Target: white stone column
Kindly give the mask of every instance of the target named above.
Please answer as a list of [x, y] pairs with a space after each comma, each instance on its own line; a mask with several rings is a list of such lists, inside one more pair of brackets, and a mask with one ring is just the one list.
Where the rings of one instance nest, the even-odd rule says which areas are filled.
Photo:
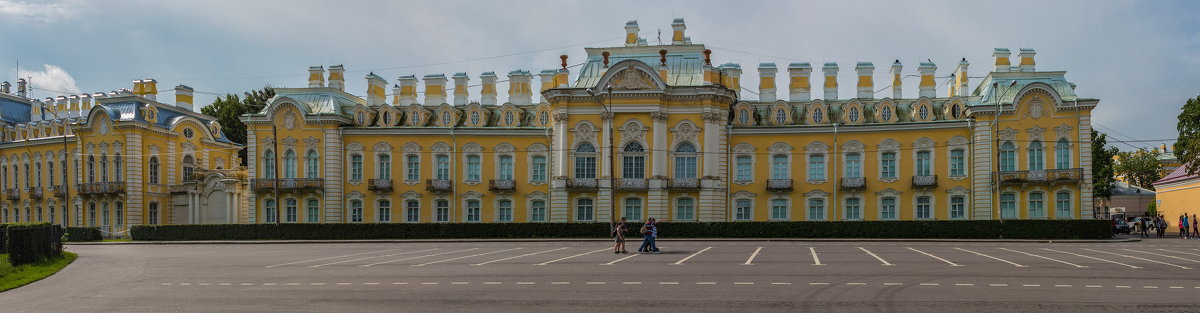
[[703, 171], [699, 174], [702, 176], [718, 176], [718, 157], [715, 157], [721, 152], [717, 149], [720, 131], [718, 122], [722, 119], [723, 115], [719, 112], [706, 112], [704, 115], [704, 128], [702, 129], [704, 141], [702, 149], [703, 152], [701, 158], [703, 162]]
[[993, 205], [997, 195], [992, 184], [992, 175], [994, 170], [993, 157], [993, 149], [994, 143], [991, 122], [981, 121], [974, 125], [972, 145], [973, 157], [968, 160], [971, 164], [972, 176], [972, 202], [971, 219], [982, 220], [988, 220], [993, 219]]
[[648, 147], [652, 151], [652, 177], [665, 177], [668, 175], [666, 162], [667, 158], [667, 151], [670, 147], [666, 137], [668, 128], [666, 123], [669, 114], [661, 112], [652, 112], [650, 115], [653, 122], [653, 147]]
[[610, 139], [615, 138], [613, 123], [613, 113], [605, 112], [601, 114], [603, 122], [603, 131], [600, 140], [601, 144], [598, 148], [602, 150], [600, 154], [602, 159], [599, 163], [603, 164], [597, 177], [604, 177], [615, 178], [614, 175], [611, 175], [614, 164], [612, 164], [613, 157], [612, 153], [615, 148], [613, 146], [615, 143]]
[[554, 121], [555, 119], [553, 138], [551, 150], [554, 156], [556, 167], [553, 167], [555, 177], [564, 177], [568, 176], [569, 161], [568, 157], [570, 153], [569, 134], [568, 115], [565, 111], [554, 114]]

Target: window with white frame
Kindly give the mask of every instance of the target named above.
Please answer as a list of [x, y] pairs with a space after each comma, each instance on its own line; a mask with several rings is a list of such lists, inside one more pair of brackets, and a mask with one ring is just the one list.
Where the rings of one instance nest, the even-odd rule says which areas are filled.
[[[149, 183], [154, 184], [159, 184], [159, 172], [160, 165], [157, 156], [152, 156], [149, 160], [149, 170], [148, 168]], [[273, 169], [265, 169], [264, 172], [264, 177], [269, 178], [273, 178]], [[268, 168], [270, 166], [270, 162], [263, 161], [267, 163]]]
[[950, 219], [963, 219], [966, 217], [965, 212], [966, 200], [966, 196], [956, 195], [950, 197]]
[[884, 179], [894, 179], [898, 177], [896, 165], [897, 159], [896, 161], [897, 153], [895, 152], [883, 152], [881, 158], [880, 177]]
[[1071, 143], [1065, 138], [1063, 138], [1058, 140], [1055, 146], [1055, 153], [1056, 169], [1067, 169], [1071, 167]]
[[687, 221], [696, 219], [695, 204], [695, 199], [688, 197], [682, 197], [676, 199], [675, 212], [675, 219], [680, 220]]
[[480, 214], [481, 216], [481, 201], [472, 199], [466, 201], [465, 215], [464, 217], [466, 222], [477, 222], [481, 221]]
[[1055, 217], [1059, 219], [1068, 219], [1073, 218], [1072, 209], [1071, 195], [1069, 191], [1058, 191], [1055, 197], [1056, 209], [1056, 213]]
[[420, 177], [420, 159], [419, 155], [411, 154], [406, 156], [406, 181], [413, 182], [419, 181]]
[[622, 157], [622, 178], [645, 178], [645, 150], [641, 144], [637, 142], [629, 142], [623, 149], [624, 154]]
[[420, 202], [414, 199], [410, 199], [405, 201], [405, 222], [419, 222], [420, 214]]
[[915, 206], [915, 219], [933, 219], [932, 197], [928, 196], [917, 196]]
[[1044, 193], [1040, 192], [1030, 192], [1028, 195], [1028, 218], [1046, 218], [1045, 204]]
[[636, 221], [640, 221], [642, 218], [642, 199], [634, 197], [624, 198], [624, 209], [623, 216], [631, 220]]
[[825, 181], [825, 156], [822, 154], [810, 154], [808, 157], [808, 181]]
[[844, 210], [845, 214], [845, 219], [850, 220], [862, 220], [862, 213], [861, 198], [854, 197], [850, 197], [845, 199], [845, 206]]
[[790, 174], [789, 167], [788, 156], [783, 154], [777, 154], [772, 156], [772, 179], [790, 179]]
[[1028, 150], [1028, 170], [1035, 171], [1040, 170], [1044, 170], [1044, 151], [1042, 143], [1038, 140], [1035, 140], [1030, 143]]
[[789, 207], [787, 199], [780, 198], [771, 199], [770, 214], [770, 218], [773, 220], [788, 220], [788, 215]]
[[306, 154], [306, 165], [305, 178], [316, 178], [320, 177], [319, 172], [319, 160], [318, 153], [314, 150], [309, 150]]
[[[286, 150], [284, 157], [284, 178], [296, 178], [297, 166], [297, 157], [296, 153], [292, 150]], [[184, 171], [188, 171], [186, 167]], [[186, 156], [185, 159], [186, 162]]]
[[753, 168], [752, 157], [747, 155], [736, 156], [736, 181], [748, 182], [752, 180]]
[[124, 222], [125, 224], [124, 215], [124, 207], [123, 202], [118, 201], [114, 203], [115, 209], [115, 219], [116, 223], [115, 224], [118, 229], [124, 229]]
[[363, 222], [363, 202], [360, 200], [353, 200], [350, 202], [351, 212], [351, 217], [350, 221], [357, 223]]
[[929, 151], [918, 151], [916, 154], [916, 176], [932, 176], [932, 153]]
[[593, 208], [594, 201], [589, 198], [581, 198], [576, 200], [576, 221], [590, 221], [594, 220], [594, 206]]
[[[88, 156], [87, 162], [88, 176], [88, 182], [90, 183], [96, 181], [95, 172], [95, 156]], [[26, 177], [25, 186], [29, 186], [29, 165], [25, 163], [25, 169]]]
[[498, 168], [499, 172], [497, 178], [501, 180], [512, 180], [514, 175], [513, 174], [513, 157], [509, 155], [503, 155], [499, 157], [499, 164]]
[[391, 222], [391, 209], [390, 200], [382, 199], [377, 201], [377, 222], [388, 223], [386, 222]]
[[532, 156], [531, 173], [531, 182], [543, 182], [547, 181], [547, 160], [545, 156], [539, 156]]
[[[123, 181], [123, 168], [122, 157], [120, 153], [117, 153], [114, 158], [113, 162], [114, 180], [119, 182]], [[53, 164], [51, 161], [49, 171], [51, 178], [53, 175]], [[64, 174], [64, 182], [65, 180], [65, 171]], [[65, 161], [64, 164], [64, 171], [65, 169]]]
[[448, 155], [436, 155], [435, 160], [436, 166], [435, 179], [442, 180], [450, 180], [450, 161]]
[[449, 201], [444, 199], [439, 199], [435, 201], [435, 222], [449, 222], [449, 212], [450, 210], [449, 205]]
[[38, 208], [37, 206], [36, 219], [39, 223], [40, 222], [43, 220], [43, 208], [39, 206]]
[[307, 199], [306, 216], [306, 223], [315, 223], [319, 222], [319, 199]]
[[290, 223], [294, 223], [298, 221], [298, 204], [296, 199], [285, 199], [285, 222]]
[[850, 153], [845, 155], [845, 164], [844, 173], [845, 177], [851, 178], [855, 178], [862, 177], [862, 164], [861, 159], [862, 155], [858, 153]]
[[1006, 142], [1001, 145], [1000, 150], [1000, 171], [1016, 171], [1016, 154], [1015, 145], [1011, 142]]
[[[51, 224], [55, 224], [55, 216], [56, 210], [54, 206], [52, 205], [47, 206], [49, 213], [47, 216], [48, 218], [48, 222]], [[121, 216], [120, 213], [119, 216]]]
[[469, 182], [477, 182], [481, 180], [481, 157], [478, 155], [467, 155], [467, 174], [465, 180]]
[[[36, 175], [35, 180], [35, 184], [38, 188], [42, 186], [42, 168], [41, 163], [35, 163], [36, 167], [35, 168]], [[103, 180], [107, 182], [107, 179]]]
[[893, 220], [897, 219], [897, 204], [898, 202], [896, 197], [884, 197], [880, 199], [880, 220]]
[[546, 221], [546, 202], [543, 200], [533, 200], [530, 204], [530, 222], [542, 222]]
[[159, 224], [159, 203], [155, 202], [148, 203], [148, 224], [155, 225]]
[[825, 200], [822, 198], [809, 198], [808, 201], [808, 220], [825, 220]]
[[512, 200], [503, 199], [498, 201], [497, 206], [497, 215], [496, 220], [500, 222], [513, 222], [513, 209]]
[[737, 199], [735, 202], [735, 220], [742, 221], [747, 221], [752, 220], [753, 207], [752, 206], [752, 199]]
[[576, 149], [575, 162], [575, 178], [596, 178], [596, 148], [591, 144], [586, 142], [579, 144]]
[[379, 179], [390, 180], [391, 168], [391, 162], [389, 154], [380, 154], [378, 157], [378, 167], [377, 165], [378, 174], [377, 176]]
[[696, 148], [693, 144], [686, 142], [680, 144], [676, 147], [674, 159], [675, 164], [674, 178], [679, 179], [691, 179], [697, 177], [697, 152]]
[[960, 177], [965, 176], [965, 150], [961, 149], [955, 149], [950, 151], [950, 175], [954, 177]]
[[[63, 184], [67, 184], [70, 183], [68, 176], [68, 170], [67, 163], [64, 159], [60, 164], [61, 168], [62, 180]], [[120, 167], [120, 156], [118, 153], [117, 158], [117, 172], [119, 176], [121, 174]], [[120, 179], [120, 177], [117, 178]], [[4, 183], [7, 184], [7, 182]]]
[[1017, 211], [1017, 201], [1015, 193], [1003, 193], [1000, 197], [1000, 211], [1002, 219], [1014, 219], [1018, 218]]
[[[276, 223], [276, 204], [275, 200], [271, 199], [265, 199], [264, 202], [264, 219], [266, 223]], [[95, 209], [95, 205], [93, 202], [91, 209], [93, 214]], [[92, 218], [94, 224], [94, 216], [90, 218]]]
[[359, 154], [351, 155], [351, 175], [350, 179], [353, 181], [361, 181], [363, 178], [363, 156]]

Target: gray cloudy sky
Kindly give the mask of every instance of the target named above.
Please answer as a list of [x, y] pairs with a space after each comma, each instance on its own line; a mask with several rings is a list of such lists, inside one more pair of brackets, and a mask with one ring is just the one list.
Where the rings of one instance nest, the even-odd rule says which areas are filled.
[[[1186, 99], [1200, 94], [1200, 2], [1191, 1], [902, 1], [432, 1], [413, 2], [375, 1], [0, 1], [0, 80], [15, 80], [19, 58], [21, 76], [33, 76], [38, 87], [54, 91], [91, 92], [130, 88], [133, 79], [157, 78], [161, 97], [168, 100], [173, 86], [183, 83], [197, 89], [197, 108], [213, 101], [215, 94], [236, 93], [270, 84], [279, 87], [305, 87], [307, 66], [345, 64], [348, 92], [365, 94], [365, 76], [370, 70], [394, 83], [397, 76], [468, 72], [478, 83], [478, 73], [495, 70], [501, 76], [513, 69], [539, 70], [557, 67], [559, 54], [570, 54], [572, 64], [583, 61], [585, 46], [620, 46], [625, 20], [638, 19], [642, 36], [655, 43], [659, 29], [668, 42], [672, 17], [685, 17], [691, 39], [714, 50], [714, 63], [741, 63], [745, 88], [757, 91], [757, 63], [774, 62], [784, 68], [788, 62], [841, 63], [842, 95], [854, 95], [853, 62], [874, 61], [877, 75], [885, 74], [892, 59], [901, 59], [907, 72], [914, 75], [918, 61], [931, 59], [938, 64], [938, 76], [948, 75], [961, 57], [971, 62], [971, 76], [983, 76], [991, 67], [991, 51], [996, 47], [1036, 49], [1039, 70], [1065, 70], [1081, 96], [1102, 99], [1093, 117], [1098, 129], [1124, 141], [1175, 138], [1175, 116]], [[916, 82], [907, 80], [905, 95], [916, 95]], [[52, 96], [53, 92], [38, 89], [36, 97]], [[1132, 143], [1134, 147], [1151, 146], [1156, 142]], [[1124, 150], [1131, 146], [1112, 142]]]

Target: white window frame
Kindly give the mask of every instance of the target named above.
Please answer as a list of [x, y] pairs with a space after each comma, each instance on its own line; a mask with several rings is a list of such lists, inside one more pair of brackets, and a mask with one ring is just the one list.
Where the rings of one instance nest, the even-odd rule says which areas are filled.
[[[1021, 199], [1020, 193], [1012, 190], [1005, 190], [1000, 193], [998, 199], [998, 211], [1000, 219], [1020, 219], [1021, 208], [1020, 204], [1022, 200]], [[1012, 196], [1012, 216], [1005, 217], [1004, 206], [1004, 197], [1007, 195]]]
[[[791, 220], [791, 201], [790, 197], [779, 195], [770, 197], [768, 201], [768, 220], [773, 221], [786, 221]], [[782, 213], [783, 217], [778, 217], [776, 213], [777, 211], [777, 204], [781, 202], [783, 203]]]
[[[754, 174], [754, 159], [752, 155], [743, 154], [735, 156], [735, 182], [752, 182]], [[747, 163], [747, 168], [743, 169], [740, 161], [744, 159], [749, 161]]]
[[[646, 208], [646, 201], [640, 197], [625, 197], [621, 199], [621, 215], [630, 221], [641, 221], [645, 218]], [[637, 217], [631, 216], [632, 213], [636, 213]], [[634, 201], [636, 205], [631, 205]]]
[[320, 204], [320, 200], [316, 198], [307, 198], [305, 206], [305, 223], [320, 223], [321, 217]]
[[[1067, 138], [1061, 138], [1055, 142], [1055, 169], [1067, 169], [1072, 168], [1073, 163], [1072, 161], [1073, 157], [1072, 156], [1073, 146]], [[1060, 150], [1065, 148], [1065, 156], [1060, 154]], [[1067, 143], [1064, 145], [1063, 143]]]
[[[857, 195], [843, 196], [842, 203], [843, 220], [864, 220], [864, 200], [862, 196]], [[851, 216], [851, 200], [856, 200], [857, 204], [854, 210], [855, 216]]]
[[[507, 198], [503, 198], [497, 199], [495, 203], [496, 207], [494, 219], [497, 222], [503, 222], [510, 223], [515, 221], [514, 214], [514, 199], [505, 197]], [[504, 204], [507, 203], [507, 206]]]
[[[573, 219], [576, 221], [595, 221], [595, 204], [596, 202], [594, 198], [586, 197], [579, 197], [572, 200], [574, 214]], [[585, 200], [589, 202], [588, 207], [588, 214], [585, 216], [583, 214], [581, 201]]]
[[[733, 212], [733, 216], [735, 221], [752, 221], [754, 217], [754, 198], [750, 197], [740, 197], [734, 199]], [[743, 218], [739, 216], [739, 209], [743, 207], [738, 203], [742, 201], [749, 203], [745, 207], [747, 216]]]
[[[1028, 191], [1026, 195], [1027, 213], [1027, 219], [1048, 219], [1047, 204], [1047, 192], [1039, 189]], [[1035, 201], [1040, 201], [1040, 213], [1035, 215], [1035, 205]], [[1034, 201], [1034, 195], [1040, 195], [1040, 199]]]
[[[1075, 219], [1074, 212], [1075, 212], [1074, 205], [1073, 193], [1068, 189], [1061, 189], [1054, 192], [1054, 204], [1055, 202], [1054, 211], [1054, 219]], [[1063, 202], [1064, 199], [1060, 199], [1059, 195], [1064, 193], [1066, 194], [1065, 203], [1066, 201], [1066, 214], [1065, 216], [1061, 214], [1062, 212], [1059, 206], [1059, 204]]]
[[[899, 220], [899, 212], [900, 202], [898, 196], [887, 196], [879, 197], [879, 220]], [[886, 210], [887, 204], [883, 203], [886, 200], [891, 200], [892, 204], [891, 205], [890, 217], [884, 213], [888, 213], [887, 208]]]
[[[681, 221], [696, 221], [698, 216], [697, 211], [697, 198], [685, 195], [685, 196], [676, 197], [673, 202], [674, 214], [674, 220]], [[681, 201], [685, 201], [683, 200], [690, 201], [690, 209], [685, 211], [681, 209]], [[680, 216], [684, 212], [688, 212], [691, 216]]]
[[[937, 198], [932, 194], [924, 192], [915, 194], [912, 199], [913, 203], [913, 220], [935, 220], [937, 216], [936, 213], [936, 206]], [[928, 208], [927, 216], [922, 217], [921, 215], [922, 207], [921, 209], [922, 204], [920, 200], [924, 198], [928, 200], [927, 204]]]
[[[597, 155], [599, 154], [596, 148], [596, 145], [590, 142], [581, 142], [571, 150], [572, 156], [572, 167], [573, 176], [571, 177], [589, 179], [597, 177]], [[580, 152], [579, 149], [585, 144], [592, 148], [592, 152]], [[585, 170], [590, 169], [590, 172]]]
[[299, 207], [299, 201], [295, 198], [285, 198], [284, 201], [284, 223], [297, 223], [299, 220], [298, 213]]
[[[699, 177], [699, 151], [696, 144], [687, 141], [679, 143], [673, 150], [671, 158], [672, 162], [672, 177], [678, 179], [695, 179]], [[679, 149], [685, 144], [690, 145], [694, 151], [691, 152], [680, 152]]]
[[[1026, 149], [1027, 155], [1027, 169], [1033, 171], [1046, 170], [1045, 161], [1046, 157], [1045, 152], [1045, 145], [1041, 140], [1035, 139], [1030, 141]], [[1036, 149], [1034, 148], [1034, 144], [1038, 145]]]
[[[529, 209], [527, 213], [529, 216], [527, 222], [545, 222], [549, 221], [548, 202], [545, 198], [528, 198], [528, 207]], [[541, 211], [539, 215], [537, 211], [539, 209], [538, 205], [534, 205], [540, 202], [540, 209]]]
[[392, 204], [390, 199], [386, 198], [382, 198], [375, 201], [376, 205], [376, 221], [380, 223], [392, 223]]

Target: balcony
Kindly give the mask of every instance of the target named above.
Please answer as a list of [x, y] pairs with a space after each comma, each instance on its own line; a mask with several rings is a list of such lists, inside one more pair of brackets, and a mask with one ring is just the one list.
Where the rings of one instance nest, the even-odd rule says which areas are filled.
[[66, 185], [57, 185], [55, 186], [50, 186], [49, 189], [52, 196], [61, 198], [66, 196]]
[[693, 178], [676, 178], [668, 180], [668, 188], [675, 190], [696, 190], [700, 189], [700, 183], [699, 179]]
[[489, 190], [496, 192], [510, 192], [515, 191], [516, 187], [515, 184], [515, 180], [509, 179], [492, 179], [489, 183]]
[[1046, 170], [1047, 178], [1051, 184], [1071, 184], [1083, 181], [1083, 168], [1073, 168], [1071, 169], [1060, 169]]
[[598, 182], [596, 178], [569, 178], [566, 182], [566, 188], [574, 190], [594, 190], [598, 189]]
[[917, 188], [935, 188], [938, 184], [936, 175], [918, 175], [912, 177], [912, 187]]
[[376, 191], [389, 191], [387, 192], [393, 191], [393, 180], [389, 179], [369, 179], [368, 184], [368, 189]]
[[28, 195], [29, 194], [30, 199], [42, 199], [44, 195], [43, 194], [43, 188], [41, 187], [31, 187], [27, 188], [27, 190]]
[[125, 193], [125, 185], [123, 181], [119, 182], [95, 182], [78, 184], [78, 194], [83, 195], [95, 195], [114, 194]]
[[860, 191], [865, 190], [865, 183], [866, 181], [864, 177], [845, 177], [841, 178], [841, 182], [840, 186], [842, 190], [847, 191]]
[[641, 190], [648, 190], [648, 183], [647, 179], [643, 178], [621, 178], [615, 180], [616, 185], [615, 188], [617, 190], [634, 191]]
[[255, 191], [271, 191], [278, 187], [280, 191], [294, 191], [317, 190], [322, 190], [324, 182], [323, 178], [286, 178], [282, 179], [253, 179], [252, 184]]
[[782, 192], [788, 192], [793, 191], [793, 185], [791, 179], [767, 179], [767, 191]]
[[1036, 185], [1043, 184], [1069, 184], [1081, 182], [1083, 177], [1083, 172], [1081, 168], [1073, 168], [1071, 169], [1037, 170], [1033, 171], [1003, 171], [993, 175], [1000, 185], [1004, 186], [1015, 185], [1023, 186], [1032, 184]]
[[453, 181], [446, 179], [426, 179], [426, 190], [432, 192], [436, 192], [440, 193], [451, 192], [453, 189]]
[[15, 201], [20, 199], [20, 189], [16, 188], [11, 188], [9, 189], [4, 189], [4, 195], [6, 200], [11, 200]]
[[195, 190], [195, 184], [190, 184], [186, 185], [168, 185], [168, 192], [172, 194], [183, 194], [188, 193]]

